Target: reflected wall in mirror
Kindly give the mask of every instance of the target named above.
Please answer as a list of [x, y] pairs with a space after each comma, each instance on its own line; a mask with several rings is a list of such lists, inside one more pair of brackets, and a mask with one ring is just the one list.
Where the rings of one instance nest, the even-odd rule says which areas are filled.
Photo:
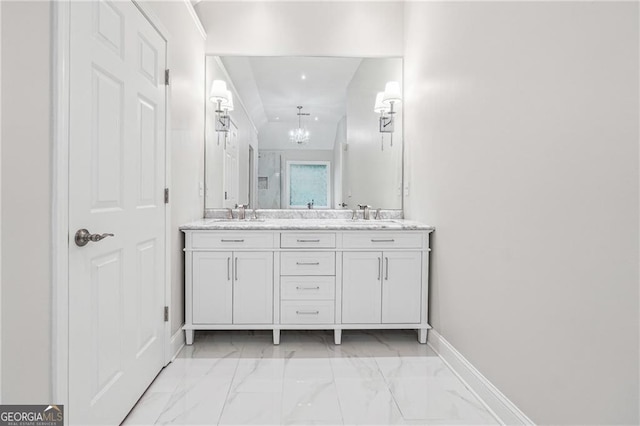
[[[205, 208], [232, 208], [237, 204], [248, 204], [251, 208], [270, 209], [303, 208], [357, 208], [357, 204], [366, 204], [375, 208], [402, 209], [403, 162], [402, 106], [399, 101], [394, 104], [394, 133], [381, 132], [385, 122], [374, 109], [377, 93], [383, 91], [387, 82], [395, 81], [402, 85], [402, 58], [270, 57], [229, 57], [207, 56], [206, 61], [206, 130], [205, 181], [206, 189]], [[225, 82], [233, 105], [210, 98], [215, 80]], [[228, 128], [223, 127], [228, 116]]]

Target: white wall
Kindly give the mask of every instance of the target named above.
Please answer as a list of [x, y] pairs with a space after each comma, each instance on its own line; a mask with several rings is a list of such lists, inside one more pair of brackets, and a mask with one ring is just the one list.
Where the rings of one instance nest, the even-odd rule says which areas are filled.
[[382, 135], [379, 131], [379, 115], [373, 111], [377, 92], [383, 91], [388, 80], [402, 82], [402, 58], [384, 59], [364, 59], [352, 79], [347, 89], [347, 137], [348, 149], [343, 154], [343, 197], [351, 209], [360, 204], [367, 204], [375, 208], [402, 209], [402, 170], [403, 108], [396, 106], [394, 140], [394, 144], [391, 148], [391, 134], [384, 134], [384, 151], [382, 147]]
[[208, 34], [207, 53], [220, 55], [311, 56], [401, 56], [403, 48], [403, 34], [402, 30], [403, 12], [402, 2], [333, 2], [315, 1], [293, 2], [213, 2], [204, 1], [197, 4], [196, 9]]
[[171, 209], [171, 234], [170, 238], [171, 262], [171, 292], [172, 312], [170, 316], [172, 334], [177, 333], [184, 322], [184, 274], [183, 233], [178, 230], [179, 225], [203, 217], [204, 197], [200, 195], [199, 185], [203, 181], [204, 171], [204, 51], [205, 41], [189, 12], [187, 5], [181, 1], [155, 1], [148, 3], [170, 34], [168, 62], [171, 69], [170, 101], [171, 119], [169, 126], [169, 136], [171, 140], [171, 151], [167, 153], [170, 159], [171, 175], [170, 201]]
[[406, 204], [406, 216], [435, 225], [432, 258], [431, 321], [434, 327], [537, 424], [638, 424], [638, 210], [639, 40], [638, 3], [542, 2], [431, 2], [405, 4], [405, 135], [411, 192]]
[[46, 403], [51, 396], [51, 222], [51, 148], [50, 125], [51, 77], [50, 33], [51, 4], [47, 2], [24, 2], [2, 1], [1, 47], [2, 61], [2, 155], [1, 176], [2, 292], [2, 356], [2, 403]]

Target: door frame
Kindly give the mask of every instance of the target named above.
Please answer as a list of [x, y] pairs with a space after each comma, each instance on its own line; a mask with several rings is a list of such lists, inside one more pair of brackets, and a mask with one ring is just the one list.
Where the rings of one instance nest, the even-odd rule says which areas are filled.
[[[70, 242], [69, 217], [69, 176], [70, 86], [69, 72], [70, 62], [70, 4], [71, 0], [59, 0], [52, 3], [52, 99], [51, 103], [52, 115], [52, 147], [53, 151], [51, 188], [52, 192], [52, 215], [51, 219], [52, 231], [51, 263], [52, 289], [52, 315], [51, 366], [52, 376], [50, 392], [54, 403], [68, 405], [69, 399], [69, 320], [69, 246]], [[169, 306], [169, 313], [173, 311], [171, 304], [171, 204], [165, 204], [165, 226], [164, 230], [165, 250], [164, 290], [165, 306]], [[171, 63], [169, 54], [171, 39], [170, 33], [163, 25], [160, 20], [145, 2], [137, 0], [131, 0], [166, 42], [166, 68], [170, 69]], [[170, 126], [171, 115], [169, 86], [165, 86], [165, 189], [171, 181], [170, 155], [171, 149]], [[171, 320], [164, 322], [163, 342], [163, 364], [167, 365], [173, 356], [171, 349]]]

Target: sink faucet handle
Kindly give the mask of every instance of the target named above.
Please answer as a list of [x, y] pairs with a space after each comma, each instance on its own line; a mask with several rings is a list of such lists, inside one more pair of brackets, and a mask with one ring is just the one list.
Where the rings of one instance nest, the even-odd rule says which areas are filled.
[[377, 208], [375, 212], [375, 219], [377, 220], [381, 219], [381, 208]]

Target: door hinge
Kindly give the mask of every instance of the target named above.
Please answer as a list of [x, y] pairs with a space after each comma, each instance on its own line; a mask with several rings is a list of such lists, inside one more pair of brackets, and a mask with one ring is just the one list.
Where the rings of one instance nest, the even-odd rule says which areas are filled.
[[169, 188], [165, 188], [164, 193], [164, 200], [165, 204], [168, 204], [169, 202]]
[[165, 85], [168, 86], [170, 85], [170, 69], [166, 69], [165, 72]]
[[228, 198], [227, 191], [225, 191], [224, 194], [224, 199], [227, 200]]
[[169, 308], [170, 307], [166, 306], [164, 308], [164, 321], [167, 322], [169, 321]]

